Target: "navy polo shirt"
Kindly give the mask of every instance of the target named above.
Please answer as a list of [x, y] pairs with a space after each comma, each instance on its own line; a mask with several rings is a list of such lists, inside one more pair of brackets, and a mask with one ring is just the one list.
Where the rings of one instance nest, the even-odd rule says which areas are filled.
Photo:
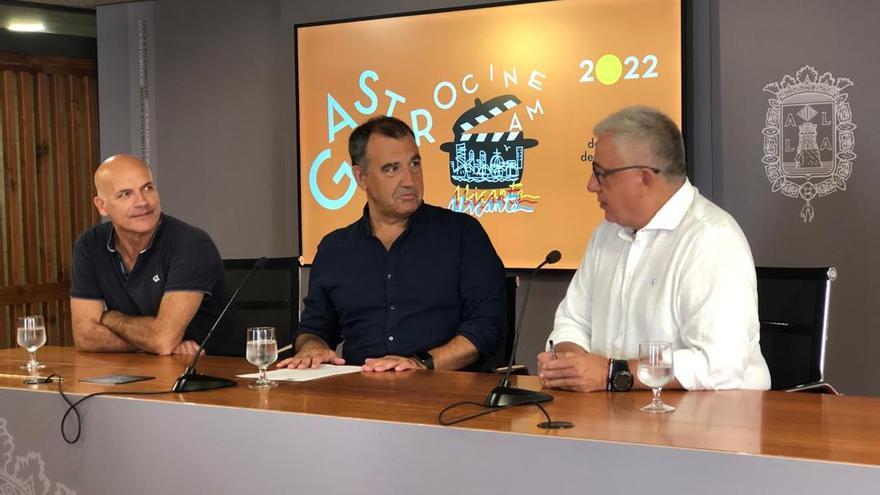
[[363, 217], [351, 225], [328, 234], [320, 243], [310, 274], [308, 295], [305, 299], [298, 334], [306, 333], [318, 335], [333, 348], [344, 340], [343, 356], [347, 364], [361, 364], [368, 358], [389, 355], [409, 356], [443, 345], [459, 334], [470, 340], [484, 357], [494, 354], [501, 344], [506, 321], [503, 265], [483, 227], [473, 217], [423, 203], [411, 216], [406, 229], [388, 251], [372, 233], [368, 210], [365, 206]]
[[[201, 342], [228, 301], [228, 296], [223, 263], [217, 248], [208, 234], [201, 230], [166, 214], [162, 214], [157, 229], [149, 246], [139, 254], [131, 272], [127, 274], [121, 255], [116, 251], [114, 230], [111, 222], [102, 223], [82, 233], [74, 245], [72, 268], [71, 297], [77, 298], [103, 300], [108, 310], [116, 310], [128, 316], [156, 316], [164, 293], [171, 291], [194, 291], [204, 293], [204, 298], [197, 312], [186, 329], [183, 339]], [[206, 347], [207, 354], [242, 356], [245, 352], [245, 331], [233, 308], [229, 309]]]

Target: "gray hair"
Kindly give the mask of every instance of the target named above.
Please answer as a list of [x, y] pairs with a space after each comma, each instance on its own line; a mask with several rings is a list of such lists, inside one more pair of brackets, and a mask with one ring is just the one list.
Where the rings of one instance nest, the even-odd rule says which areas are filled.
[[681, 133], [674, 121], [660, 111], [653, 108], [642, 106], [631, 106], [623, 109], [603, 119], [594, 126], [594, 133], [597, 137], [606, 134], [612, 134], [616, 147], [621, 137], [627, 137], [649, 142], [651, 153], [657, 161], [656, 166], [661, 169], [662, 173], [670, 177], [684, 179], [687, 173], [684, 146]]

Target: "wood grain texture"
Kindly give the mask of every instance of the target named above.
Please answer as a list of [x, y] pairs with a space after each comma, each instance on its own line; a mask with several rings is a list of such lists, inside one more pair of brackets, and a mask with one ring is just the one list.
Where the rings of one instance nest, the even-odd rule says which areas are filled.
[[[0, 347], [15, 346], [15, 318], [25, 314], [42, 314], [46, 319], [49, 342], [71, 346], [72, 337], [68, 296], [44, 298], [46, 286], [69, 287], [71, 252], [74, 240], [79, 233], [98, 222], [100, 218], [92, 205], [93, 188], [91, 178], [98, 161], [97, 102], [97, 70], [95, 60], [34, 56], [0, 52], [0, 134], [2, 138], [2, 171], [3, 192], [0, 196], [0, 297]], [[15, 298], [5, 299], [6, 294], [13, 294]]]
[[[650, 400], [650, 392], [580, 394], [553, 390], [554, 401], [544, 405], [554, 420], [574, 421], [575, 429], [546, 431], [536, 427], [545, 417], [533, 406], [509, 409], [463, 423], [461, 427], [508, 433], [559, 437], [574, 440], [604, 441], [880, 466], [880, 398], [745, 391], [702, 392], [664, 392], [664, 400], [678, 408], [673, 414], [649, 415], [638, 410]], [[207, 392], [154, 396], [139, 399], [267, 410], [297, 414], [310, 414], [441, 426], [436, 417], [442, 408], [456, 401], [481, 401], [498, 380], [495, 376], [475, 373], [418, 371], [375, 374], [350, 374], [304, 383], [282, 383], [274, 390], [258, 391], [247, 388], [248, 381], [233, 376], [255, 371], [244, 359], [207, 356], [200, 361], [199, 372], [238, 380], [238, 387]], [[65, 377], [65, 390], [80, 394], [111, 390], [147, 391], [168, 389], [189, 362], [186, 357], [161, 357], [144, 354], [94, 354], [77, 352], [70, 348], [49, 346], [38, 351], [38, 359], [49, 366], [42, 374], [57, 373]], [[0, 387], [25, 388], [54, 392], [55, 386], [23, 386], [23, 372], [17, 368], [27, 357], [22, 349], [0, 349]], [[119, 373], [152, 375], [157, 379], [112, 388], [78, 382], [80, 378]], [[533, 389], [541, 388], [535, 377], [515, 377], [518, 386]], [[476, 408], [462, 408], [457, 414], [472, 412]]]

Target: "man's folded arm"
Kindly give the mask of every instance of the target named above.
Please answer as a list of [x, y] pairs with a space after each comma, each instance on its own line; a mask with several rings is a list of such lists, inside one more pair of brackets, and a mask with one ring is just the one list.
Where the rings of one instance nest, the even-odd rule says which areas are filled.
[[89, 352], [125, 352], [137, 349], [100, 322], [102, 316], [105, 311], [105, 305], [104, 300], [70, 297], [72, 328], [75, 346], [77, 350]]
[[174, 291], [163, 294], [158, 313], [155, 317], [145, 316], [130, 316], [114, 310], [105, 312], [99, 323], [108, 328], [114, 333], [137, 348], [149, 352], [161, 355], [170, 355], [180, 343], [187, 327], [199, 308], [204, 296], [203, 292], [185, 291]]

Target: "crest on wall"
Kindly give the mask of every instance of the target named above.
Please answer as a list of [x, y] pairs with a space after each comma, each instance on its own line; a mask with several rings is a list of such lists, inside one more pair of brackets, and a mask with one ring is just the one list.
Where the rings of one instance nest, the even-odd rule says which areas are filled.
[[804, 203], [799, 215], [804, 223], [812, 221], [815, 211], [812, 200], [846, 189], [856, 155], [854, 151], [854, 131], [857, 127], [853, 122], [847, 93], [843, 91], [854, 83], [848, 78], [835, 78], [829, 71], [820, 75], [816, 69], [808, 65], [798, 70], [794, 77], [786, 74], [781, 81], [765, 85], [764, 90], [774, 96], [769, 101], [763, 132], [764, 167], [773, 192], [780, 192], [787, 197], [803, 199]]
[[14, 441], [6, 426], [6, 419], [0, 417], [0, 494], [19, 495], [76, 495], [76, 491], [72, 490], [60, 483], [54, 483], [45, 476], [45, 464], [40, 453], [34, 452], [28, 452], [23, 455], [16, 455]]

